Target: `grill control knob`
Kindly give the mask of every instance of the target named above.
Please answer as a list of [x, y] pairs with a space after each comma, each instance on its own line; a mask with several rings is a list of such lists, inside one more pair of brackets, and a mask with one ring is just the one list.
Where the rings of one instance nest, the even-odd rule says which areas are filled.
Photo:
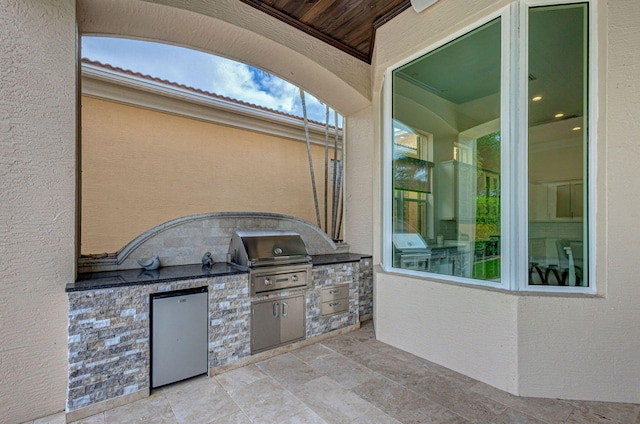
[[264, 280], [264, 284], [267, 285], [271, 285], [272, 283], [272, 282], [269, 278], [265, 278]]
[[291, 277], [291, 281], [293, 282], [297, 282], [298, 280], [298, 276], [296, 275], [292, 275]]
[[274, 249], [274, 253], [277, 255], [283, 254], [281, 253], [283, 252], [281, 248], [278, 247]]

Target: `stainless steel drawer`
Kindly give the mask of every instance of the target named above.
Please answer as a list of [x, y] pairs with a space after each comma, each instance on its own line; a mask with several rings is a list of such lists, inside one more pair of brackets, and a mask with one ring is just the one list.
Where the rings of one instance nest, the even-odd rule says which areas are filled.
[[321, 302], [326, 302], [337, 299], [343, 299], [348, 298], [349, 294], [349, 284], [339, 284], [341, 285], [336, 285], [328, 287], [322, 289], [321, 298]]
[[332, 300], [325, 302], [321, 302], [321, 315], [328, 315], [348, 311], [349, 309], [349, 298], [343, 298], [341, 299]]

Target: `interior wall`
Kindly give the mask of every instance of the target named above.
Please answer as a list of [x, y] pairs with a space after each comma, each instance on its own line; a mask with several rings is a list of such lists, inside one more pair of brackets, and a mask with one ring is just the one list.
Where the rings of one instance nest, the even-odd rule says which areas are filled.
[[534, 165], [529, 174], [530, 182], [558, 182], [572, 180], [583, 180], [583, 168], [580, 162], [574, 160], [583, 156], [583, 149], [580, 140], [574, 144], [563, 148], [559, 148], [544, 150], [535, 150], [529, 152], [529, 163]]
[[[452, 290], [451, 284], [387, 274], [378, 266], [375, 277], [375, 315], [377, 335], [382, 340], [516, 394], [527, 396], [640, 403], [640, 363], [637, 359], [640, 352], [640, 287], [636, 280], [634, 249], [640, 234], [634, 223], [640, 220], [640, 198], [631, 194], [630, 185], [640, 177], [637, 165], [640, 155], [636, 140], [640, 127], [640, 56], [636, 54], [640, 46], [640, 34], [637, 30], [640, 4], [634, 0], [592, 3], [598, 8], [599, 87], [598, 100], [597, 156], [589, 158], [598, 165], [592, 190], [598, 193], [593, 201], [597, 236], [594, 242], [597, 296], [522, 295], [493, 292], [477, 288], [461, 287]], [[451, 0], [437, 3], [419, 15], [409, 9], [377, 31], [373, 86], [378, 86], [387, 68], [446, 37], [503, 6], [509, 2], [486, 0]], [[478, 310], [481, 321], [490, 316], [496, 320], [486, 319], [485, 326], [476, 328], [468, 317], [468, 310], [477, 311], [478, 304], [487, 305], [490, 311]], [[496, 370], [489, 359], [506, 360], [507, 368]], [[491, 344], [506, 341], [507, 358]], [[482, 333], [482, 337], [475, 337], [466, 330], [468, 325]], [[374, 222], [380, 219], [379, 210], [374, 207]], [[382, 249], [379, 236], [373, 250]], [[373, 188], [381, 191], [381, 184]]]
[[0, 295], [0, 423], [18, 423], [63, 410], [65, 403], [67, 372], [67, 307], [65, 285], [74, 279], [75, 253], [75, 169], [76, 93], [75, 0], [9, 0], [0, 2], [0, 164]]
[[[116, 252], [143, 232], [166, 221], [183, 216], [211, 212], [266, 212], [287, 214], [316, 224], [316, 217], [306, 143], [202, 121], [94, 98], [82, 96], [82, 206], [81, 253]], [[324, 146], [312, 144], [312, 153], [321, 219], [324, 215]], [[329, 149], [329, 159], [333, 158], [333, 149]], [[329, 184], [329, 203], [332, 195]]]

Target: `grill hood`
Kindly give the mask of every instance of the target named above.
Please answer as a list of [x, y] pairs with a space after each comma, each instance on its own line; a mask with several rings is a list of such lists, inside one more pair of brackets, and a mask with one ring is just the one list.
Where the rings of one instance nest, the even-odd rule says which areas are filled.
[[311, 263], [311, 258], [307, 251], [303, 241], [299, 234], [291, 231], [283, 230], [243, 230], [241, 231], [235, 231], [230, 242], [229, 251], [233, 263], [247, 267], [270, 266], [285, 264]]

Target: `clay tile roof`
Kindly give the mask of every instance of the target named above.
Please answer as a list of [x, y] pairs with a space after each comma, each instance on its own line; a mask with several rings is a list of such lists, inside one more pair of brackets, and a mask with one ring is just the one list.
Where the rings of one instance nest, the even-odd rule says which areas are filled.
[[[163, 79], [127, 69], [120, 68], [109, 64], [105, 64], [98, 61], [94, 61], [87, 58], [82, 58], [81, 63], [90, 65], [116, 72], [171, 86], [196, 93], [216, 99], [225, 101], [267, 112], [303, 121], [303, 117], [287, 113], [251, 103], [221, 95], [185, 85]], [[309, 119], [308, 121], [324, 127], [325, 123]], [[335, 128], [331, 124], [329, 128]]]

